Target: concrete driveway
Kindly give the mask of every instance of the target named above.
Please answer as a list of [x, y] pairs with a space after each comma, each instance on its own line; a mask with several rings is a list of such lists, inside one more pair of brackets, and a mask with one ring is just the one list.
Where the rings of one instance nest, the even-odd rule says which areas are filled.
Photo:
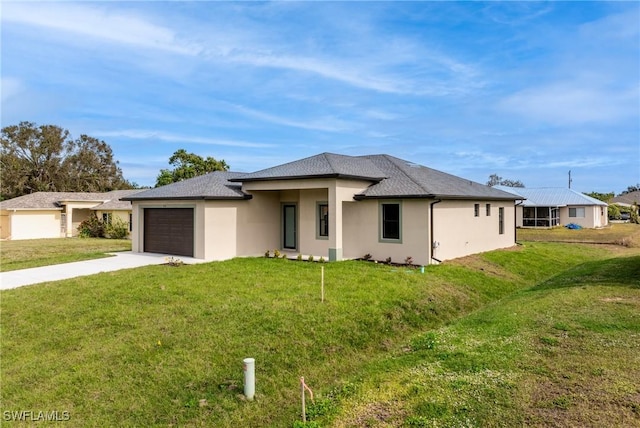
[[[112, 271], [166, 263], [166, 257], [172, 257], [165, 254], [136, 253], [126, 252], [110, 253], [113, 257], [46, 266], [0, 273], [0, 291], [44, 282], [54, 281]], [[178, 256], [174, 257], [187, 264], [202, 263], [206, 260]]]

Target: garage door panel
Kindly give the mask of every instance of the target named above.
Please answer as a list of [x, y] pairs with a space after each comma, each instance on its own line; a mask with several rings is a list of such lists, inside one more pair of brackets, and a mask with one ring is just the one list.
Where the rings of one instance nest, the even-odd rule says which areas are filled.
[[194, 254], [194, 216], [192, 208], [148, 208], [144, 210], [144, 251], [158, 253], [187, 256], [192, 257]]

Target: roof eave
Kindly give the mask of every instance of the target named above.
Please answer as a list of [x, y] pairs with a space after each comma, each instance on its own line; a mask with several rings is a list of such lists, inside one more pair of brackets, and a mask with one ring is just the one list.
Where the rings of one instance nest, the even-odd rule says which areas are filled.
[[323, 179], [327, 178], [342, 179], [353, 179], [369, 181], [377, 183], [389, 177], [368, 177], [356, 175], [344, 174], [319, 174], [317, 175], [307, 175], [285, 176], [265, 177], [245, 178], [241, 177], [229, 179], [227, 180], [231, 182], [245, 182], [268, 181], [281, 181], [285, 180], [308, 179]]
[[163, 200], [248, 200], [253, 198], [253, 196], [249, 194], [245, 194], [241, 196], [183, 196], [161, 197], [153, 197], [131, 198], [123, 198], [120, 200], [124, 200], [133, 202], [140, 201]]
[[393, 195], [395, 194], [383, 195], [372, 195], [358, 194], [353, 196], [355, 200], [374, 199], [432, 199], [455, 200], [469, 200], [473, 199], [494, 200], [500, 200], [511, 201], [520, 200], [520, 198], [512, 197], [483, 196], [465, 195], [449, 195], [427, 194]]

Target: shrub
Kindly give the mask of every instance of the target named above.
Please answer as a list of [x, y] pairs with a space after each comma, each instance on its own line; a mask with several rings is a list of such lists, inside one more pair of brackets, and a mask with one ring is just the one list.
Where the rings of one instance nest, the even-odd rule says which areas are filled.
[[392, 263], [392, 259], [393, 258], [389, 257], [384, 261], [388, 264], [391, 264]]
[[405, 264], [409, 265], [409, 266], [413, 264], [413, 258], [410, 256], [409, 256], [405, 258]]
[[127, 222], [122, 219], [118, 217], [114, 217], [111, 222], [103, 225], [104, 237], [112, 239], [127, 239], [129, 232], [129, 226]]
[[105, 231], [103, 222], [99, 220], [95, 214], [87, 219], [81, 222], [77, 229], [80, 237], [85, 238], [93, 237], [94, 238], [104, 237]]
[[314, 257], [313, 255], [309, 255], [308, 260], [309, 261], [311, 262], [314, 261]]
[[363, 256], [363, 260], [367, 261], [371, 259], [372, 257], [372, 255], [368, 253]]
[[280, 258], [281, 254], [279, 250], [275, 249], [273, 253], [274, 253], [274, 258]]

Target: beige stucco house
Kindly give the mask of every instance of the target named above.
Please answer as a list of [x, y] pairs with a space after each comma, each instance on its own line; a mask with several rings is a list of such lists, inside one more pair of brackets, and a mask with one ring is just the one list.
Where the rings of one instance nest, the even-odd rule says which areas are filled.
[[120, 198], [134, 194], [141, 190], [117, 190], [103, 193], [61, 192], [38, 192], [0, 202], [0, 239], [9, 240], [56, 238], [77, 236], [79, 224], [93, 214], [106, 221], [111, 221], [115, 216], [126, 222], [131, 223], [131, 203], [127, 201], [121, 201]]
[[513, 188], [502, 186], [496, 186], [496, 188], [512, 193], [519, 197], [516, 212], [516, 225], [519, 227], [546, 228], [570, 224], [576, 224], [585, 228], [600, 228], [608, 225], [608, 204], [569, 188]]
[[240, 256], [257, 256], [276, 249], [294, 256], [300, 254], [335, 260], [359, 258], [369, 254], [375, 259], [403, 262], [408, 256], [421, 265], [515, 245], [515, 201], [518, 197], [512, 194], [387, 155], [353, 156], [325, 153], [252, 173], [216, 172], [139, 193], [123, 198], [132, 202], [132, 251], [162, 253], [195, 257], [208, 260], [222, 260]]

